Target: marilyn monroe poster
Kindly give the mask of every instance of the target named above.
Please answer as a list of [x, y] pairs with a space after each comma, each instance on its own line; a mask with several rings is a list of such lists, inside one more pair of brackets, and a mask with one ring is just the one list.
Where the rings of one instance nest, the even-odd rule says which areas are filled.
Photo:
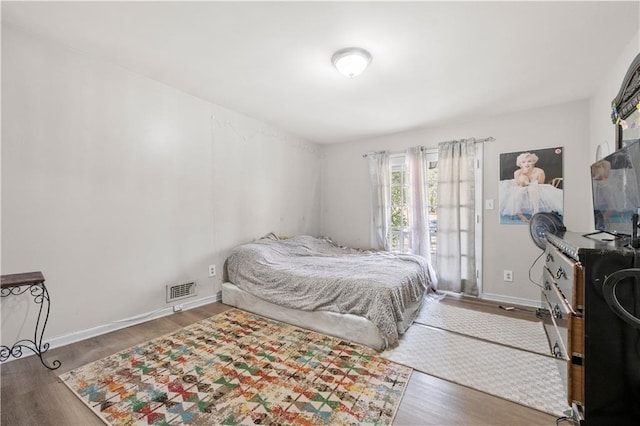
[[562, 220], [563, 212], [563, 170], [562, 165], [563, 151], [561, 147], [531, 150], [500, 154], [500, 174], [499, 197], [500, 224], [526, 224], [535, 213], [542, 212], [555, 212]]

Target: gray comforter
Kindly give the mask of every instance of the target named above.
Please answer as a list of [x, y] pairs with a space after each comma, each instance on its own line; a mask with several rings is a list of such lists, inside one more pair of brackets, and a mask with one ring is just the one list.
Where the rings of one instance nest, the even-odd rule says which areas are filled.
[[426, 260], [418, 256], [396, 254], [378, 251], [362, 251], [341, 247], [329, 240], [307, 236], [299, 236], [287, 240], [261, 239], [234, 249], [227, 261], [228, 280], [238, 287], [266, 301], [290, 308], [304, 310], [320, 310], [354, 314], [367, 318], [377, 326], [389, 345], [393, 345], [404, 331], [400, 325], [404, 319], [403, 312], [408, 305], [421, 299], [432, 282]]

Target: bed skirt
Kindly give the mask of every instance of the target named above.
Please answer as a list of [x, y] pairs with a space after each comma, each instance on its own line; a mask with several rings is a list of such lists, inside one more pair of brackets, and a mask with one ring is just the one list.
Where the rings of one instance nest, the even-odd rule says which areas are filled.
[[[222, 286], [222, 303], [266, 317], [325, 334], [330, 335], [379, 350], [386, 349], [387, 343], [377, 327], [369, 320], [358, 315], [337, 313], [328, 311], [306, 311], [283, 307], [261, 299], [241, 289], [229, 282], [224, 282]], [[405, 331], [418, 313], [422, 300], [420, 300], [407, 307], [404, 313], [404, 320], [400, 327]]]

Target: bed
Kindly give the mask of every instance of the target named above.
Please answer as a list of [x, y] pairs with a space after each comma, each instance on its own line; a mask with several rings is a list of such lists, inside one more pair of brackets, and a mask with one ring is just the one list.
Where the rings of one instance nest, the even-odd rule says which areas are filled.
[[222, 286], [222, 303], [261, 315], [381, 350], [396, 345], [399, 338], [411, 324], [421, 305], [426, 291], [434, 289], [435, 281], [432, 270], [423, 257], [379, 251], [365, 251], [340, 246], [329, 239], [304, 235], [286, 239], [271, 235], [233, 249], [226, 263], [228, 279]]

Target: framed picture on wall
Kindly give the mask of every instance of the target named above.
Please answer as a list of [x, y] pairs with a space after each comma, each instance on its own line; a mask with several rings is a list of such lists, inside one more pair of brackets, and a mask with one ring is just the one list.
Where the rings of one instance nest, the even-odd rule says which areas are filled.
[[539, 212], [555, 212], [562, 220], [563, 214], [563, 147], [550, 148], [522, 151], [500, 154], [499, 210], [500, 224], [527, 224], [532, 215]]

